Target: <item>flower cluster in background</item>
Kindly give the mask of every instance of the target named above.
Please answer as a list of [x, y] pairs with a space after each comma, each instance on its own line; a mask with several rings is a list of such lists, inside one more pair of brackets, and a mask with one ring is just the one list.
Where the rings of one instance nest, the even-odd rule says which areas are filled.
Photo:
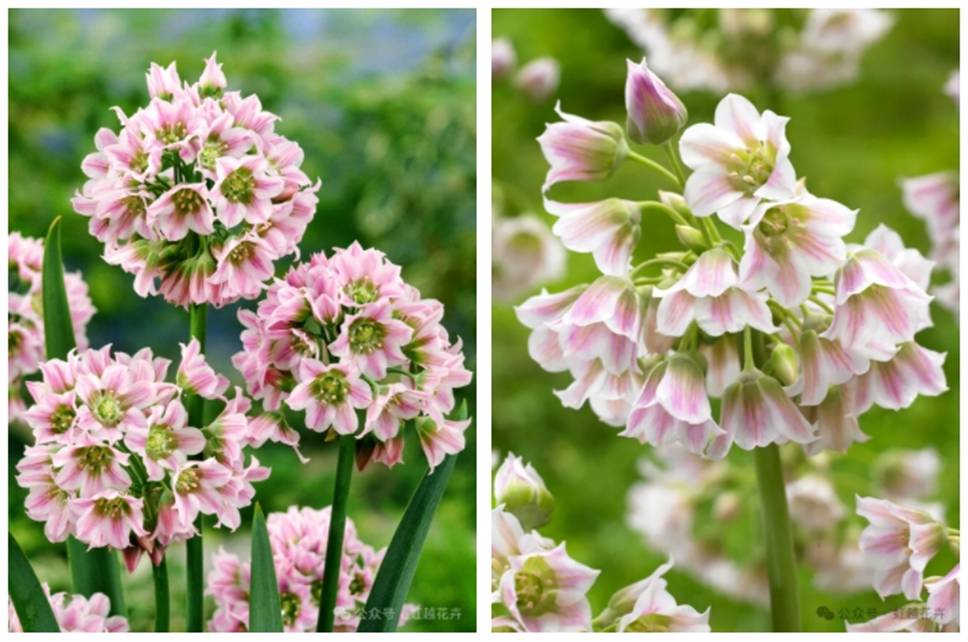
[[560, 64], [553, 58], [547, 56], [533, 59], [516, 71], [517, 55], [512, 43], [508, 38], [498, 38], [492, 42], [492, 82], [498, 82], [513, 76], [513, 87], [532, 102], [541, 103], [553, 96], [558, 88], [560, 80]]
[[[42, 240], [24, 237], [19, 232], [11, 232], [8, 237], [9, 292], [8, 299], [8, 423], [18, 420], [25, 408], [21, 388], [24, 377], [37, 372], [41, 363], [46, 360], [46, 351], [42, 307], [42, 284], [43, 244]], [[80, 273], [65, 273], [64, 280], [76, 344], [81, 349], [87, 348], [86, 326], [96, 311], [88, 294], [88, 288]]]
[[[745, 470], [695, 456], [676, 443], [658, 448], [638, 464], [644, 480], [633, 485], [627, 493], [627, 524], [642, 535], [650, 548], [679, 560], [677, 567], [692, 574], [699, 581], [736, 600], [768, 605], [769, 593], [762, 552], [750, 549], [740, 534], [743, 523], [756, 520], [755, 509], [742, 500], [756, 491], [753, 477]], [[818, 590], [839, 594], [849, 594], [869, 588], [874, 582], [874, 570], [866, 565], [857, 544], [862, 530], [837, 495], [831, 478], [836, 478], [835, 458], [822, 455], [808, 458], [792, 449], [786, 451], [787, 468], [791, 473], [786, 492], [801, 564], [813, 569], [813, 583]], [[866, 490], [941, 520], [944, 506], [928, 500], [936, 493], [940, 462], [937, 452], [930, 448], [917, 451], [885, 451], [870, 466], [871, 481]], [[701, 520], [706, 515], [713, 517], [711, 523]]]
[[[927, 289], [933, 262], [905, 247], [899, 235], [881, 224], [861, 245], [845, 243], [844, 238], [854, 227], [857, 211], [809, 192], [794, 170], [785, 131], [788, 119], [756, 108], [744, 97], [730, 93], [717, 105], [714, 124], [702, 123], [685, 129], [678, 146], [684, 164], [694, 171], [684, 181], [671, 139], [686, 120], [685, 108], [645, 63], [629, 65], [626, 98], [631, 139], [665, 145], [678, 176], [632, 150], [620, 124], [593, 121], [560, 112], [565, 121], [551, 124], [538, 140], [550, 165], [543, 191], [562, 181], [607, 181], [624, 162], [639, 162], [681, 185], [684, 193], [660, 192], [658, 201], [634, 202], [613, 197], [596, 203], [565, 204], [546, 199], [546, 210], [560, 218], [553, 229], [567, 249], [593, 255], [602, 277], [556, 294], [541, 293], [516, 308], [520, 322], [532, 330], [528, 353], [548, 372], [570, 371], [574, 383], [556, 393], [566, 407], [578, 409], [587, 402], [605, 424], [626, 427], [620, 435], [658, 446], [678, 441], [690, 451], [714, 459], [723, 458], [734, 443], [745, 450], [788, 441], [799, 443], [810, 456], [826, 450], [845, 452], [853, 442], [868, 440], [857, 419], [874, 405], [895, 410], [909, 406], [920, 395], [936, 396], [948, 390], [942, 368], [945, 356], [918, 345], [914, 334], [931, 325]], [[646, 215], [671, 217], [682, 249], [662, 253], [633, 267], [631, 259]], [[711, 398], [722, 399], [717, 422]]]
[[116, 108], [122, 127], [120, 134], [103, 127], [95, 137], [97, 151], [87, 156], [82, 167], [89, 180], [73, 200], [75, 211], [90, 218], [90, 232], [105, 244], [104, 259], [135, 275], [135, 290], [142, 296], [159, 293], [178, 306], [209, 304], [219, 307], [242, 298], [251, 299], [260, 296], [264, 282], [273, 277], [273, 262], [294, 252], [316, 210], [318, 183], [314, 186], [299, 168], [304, 158], [300, 146], [274, 131], [277, 116], [263, 110], [257, 95], [243, 97], [239, 91], [226, 91], [227, 80], [213, 53], [197, 83], [181, 82], [174, 63], [165, 69], [153, 63], [147, 77], [150, 104], [129, 117]]
[[514, 216], [505, 216], [514, 201], [506, 196], [498, 185], [492, 185], [492, 293], [495, 298], [509, 303], [517, 300], [520, 296], [539, 285], [555, 281], [564, 275], [566, 259], [564, 248], [542, 219], [527, 207]]
[[[949, 170], [900, 181], [905, 207], [913, 214], [925, 222], [932, 245], [931, 258], [949, 274], [950, 278], [947, 283], [934, 288], [933, 292], [939, 302], [957, 317], [959, 312], [960, 296], [960, 191], [957, 171]], [[944, 90], [958, 103], [960, 99], [959, 73], [954, 71]]]
[[857, 76], [861, 59], [866, 49], [884, 37], [893, 24], [893, 18], [886, 12], [875, 9], [709, 9], [687, 10], [622, 8], [604, 10], [609, 19], [626, 32], [631, 40], [645, 51], [653, 69], [680, 90], [707, 89], [717, 93], [746, 89], [758, 83], [775, 84], [796, 92], [821, 90], [850, 82]]
[[865, 565], [873, 571], [873, 587], [882, 598], [890, 595], [903, 594], [912, 603], [864, 623], [855, 624], [847, 623], [847, 630], [853, 632], [960, 632], [960, 562], [955, 564], [943, 575], [924, 577], [925, 567], [946, 545], [952, 549], [956, 556], [960, 556], [960, 531], [946, 526], [927, 512], [897, 505], [884, 499], [857, 496], [856, 501], [856, 513], [870, 522], [860, 535], [859, 544]]
[[[230, 383], [207, 366], [195, 339], [183, 349], [175, 384], [165, 382], [170, 362], [144, 349], [133, 355], [111, 352], [110, 345], [98, 350], [72, 351], [67, 360], [53, 359], [40, 365], [43, 379], [26, 383], [35, 403], [21, 415], [34, 432], [35, 444], [28, 447], [18, 466], [17, 484], [29, 490], [25, 508], [29, 518], [45, 523], [45, 534], [51, 542], [62, 542], [70, 535], [93, 548], [108, 546], [122, 551], [130, 572], [146, 552], [158, 565], [168, 544], [190, 538], [196, 533], [194, 521], [201, 514], [217, 516], [217, 524], [234, 530], [241, 524], [239, 509], [251, 504], [255, 491], [251, 483], [265, 479], [270, 472], [252, 456], [247, 467], [242, 447], [256, 440], [254, 424], [246, 416], [251, 404], [236, 387], [232, 400], [223, 396]], [[190, 426], [184, 400], [191, 394], [222, 402], [223, 410], [206, 426]]]
[[243, 349], [232, 361], [245, 379], [249, 394], [262, 401], [266, 412], [258, 420], [275, 434], [289, 433], [281, 408], [283, 403], [293, 410], [306, 410], [306, 426], [315, 431], [357, 436], [357, 464], [362, 469], [371, 460], [391, 466], [402, 461], [405, 422], [412, 420], [431, 469], [465, 447], [464, 433], [471, 420], [452, 420], [445, 417], [455, 409], [454, 389], [470, 384], [472, 373], [465, 368], [460, 339], [452, 343], [441, 321], [444, 311], [440, 301], [421, 298], [419, 291], [402, 281], [400, 267], [390, 263], [382, 252], [355, 244], [346, 249], [337, 249], [329, 258], [321, 252], [292, 268], [283, 280], [274, 281], [256, 311], [240, 310]]
[[492, 632], [709, 632], [709, 608], [702, 614], [689, 605], [678, 605], [675, 599], [666, 589], [667, 583], [662, 576], [674, 566], [671, 558], [648, 577], [615, 593], [601, 614], [593, 620], [587, 594], [600, 572], [576, 561], [567, 554], [564, 541], [560, 544], [540, 535], [536, 529], [550, 522], [555, 501], [536, 470], [510, 453], [495, 474], [494, 491], [497, 506], [492, 512], [491, 540], [492, 544], [491, 584], [492, 592]]
[[[44, 582], [42, 588], [48, 599], [55, 618], [60, 627], [61, 632], [88, 632], [92, 633], [129, 632], [128, 620], [122, 616], [109, 616], [110, 608], [110, 599], [102, 593], [95, 593], [88, 599], [81, 595], [69, 595], [63, 592], [51, 595], [48, 584]], [[23, 629], [11, 599], [8, 596], [8, 632], [13, 633], [22, 633]]]
[[[267, 517], [267, 526], [281, 601], [283, 623], [285, 632], [315, 632], [317, 624], [331, 510], [329, 506], [320, 510], [291, 506], [286, 513], [270, 513]], [[360, 622], [359, 610], [365, 605], [386, 549], [375, 550], [358, 539], [353, 521], [347, 519], [336, 603], [336, 632], [356, 632]], [[213, 557], [213, 569], [208, 576], [206, 593], [215, 597], [216, 610], [207, 627], [214, 632], [236, 632], [248, 630], [249, 614], [250, 562], [241, 562], [238, 556], [220, 549]], [[400, 626], [406, 622], [415, 605], [405, 605], [400, 616]]]

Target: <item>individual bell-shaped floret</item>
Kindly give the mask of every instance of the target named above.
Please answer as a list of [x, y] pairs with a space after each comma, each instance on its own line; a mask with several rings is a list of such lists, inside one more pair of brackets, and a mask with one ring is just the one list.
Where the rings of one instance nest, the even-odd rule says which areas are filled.
[[628, 116], [626, 130], [630, 140], [642, 144], [662, 145], [674, 137], [688, 120], [688, 112], [679, 98], [667, 88], [664, 82], [648, 68], [644, 57], [639, 66], [628, 59], [628, 72], [625, 93]]
[[497, 472], [494, 483], [494, 491], [496, 503], [504, 505], [506, 511], [515, 515], [524, 529], [528, 531], [541, 527], [549, 523], [554, 507], [554, 499], [540, 476], [530, 463], [525, 464], [521, 458], [509, 453], [506, 459]]

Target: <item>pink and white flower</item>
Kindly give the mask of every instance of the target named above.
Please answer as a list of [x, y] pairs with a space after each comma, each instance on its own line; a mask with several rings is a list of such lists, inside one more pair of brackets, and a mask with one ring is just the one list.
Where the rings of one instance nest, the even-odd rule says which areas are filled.
[[148, 534], [143, 527], [143, 501], [128, 495], [122, 495], [116, 490], [110, 489], [94, 494], [88, 498], [74, 500], [71, 505], [76, 526], [78, 539], [88, 543], [90, 548], [109, 546], [118, 549], [127, 548], [131, 536], [140, 537]]
[[403, 322], [393, 318], [393, 310], [388, 300], [382, 300], [367, 306], [354, 315], [350, 315], [345, 318], [340, 335], [330, 348], [331, 353], [355, 365], [363, 375], [382, 380], [387, 374], [387, 368], [401, 365], [408, 359], [400, 349], [411, 341], [413, 329]]
[[887, 409], [898, 410], [910, 406], [919, 395], [930, 396], [937, 396], [947, 391], [948, 387], [943, 369], [946, 354], [934, 352], [911, 341], [900, 345], [895, 355], [886, 361], [871, 361], [869, 370], [857, 378], [854, 383], [855, 404], [858, 414], [865, 412], [874, 404]]
[[615, 632], [623, 633], [640, 632], [684, 632], [707, 633], [711, 631], [709, 624], [710, 609], [701, 614], [690, 605], [678, 605], [675, 599], [667, 589], [667, 582], [662, 576], [674, 566], [671, 557], [668, 562], [659, 566], [654, 573], [647, 578], [625, 588], [616, 593], [610, 600], [606, 612], [596, 618], [596, 622], [612, 621]]
[[641, 235], [641, 211], [634, 202], [613, 198], [595, 203], [570, 204], [558, 203], [545, 198], [544, 205], [546, 210], [559, 218], [552, 229], [566, 248], [579, 253], [592, 253], [598, 268], [606, 275], [624, 276], [628, 274], [632, 253]]
[[683, 133], [679, 144], [683, 163], [695, 170], [686, 181], [684, 197], [695, 216], [706, 216], [717, 213], [724, 222], [738, 229], [750, 217], [761, 200], [781, 201], [796, 198], [796, 175], [789, 158], [790, 146], [785, 133], [787, 118], [778, 116], [768, 109], [761, 115], [747, 99], [735, 94], [729, 94], [716, 106], [715, 125], [703, 123], [692, 126]]
[[685, 124], [688, 119], [688, 113], [682, 102], [648, 66], [644, 57], [639, 65], [627, 60], [628, 72], [625, 90], [626, 109], [628, 114], [626, 129], [631, 140], [640, 144], [662, 145], [671, 139]]
[[[102, 593], [95, 593], [89, 598], [79, 595], [69, 595], [63, 592], [51, 594], [48, 584], [44, 582], [42, 587], [61, 632], [115, 633], [116, 632], [129, 632], [129, 625], [125, 616], [110, 616], [110, 599]], [[13, 633], [20, 633], [24, 632], [19, 618], [11, 599], [8, 596], [8, 632]]]
[[359, 423], [355, 410], [365, 408], [372, 402], [372, 392], [369, 385], [361, 379], [359, 371], [349, 365], [336, 364], [326, 365], [315, 359], [306, 359], [300, 365], [298, 371], [301, 381], [293, 390], [286, 403], [294, 410], [307, 410], [306, 426], [320, 433], [330, 427], [340, 434], [352, 434], [356, 432]]
[[925, 587], [929, 595], [927, 602], [927, 607], [933, 615], [932, 619], [942, 625], [953, 623], [960, 625], [960, 563], [954, 566], [943, 578], [926, 582]]
[[618, 124], [610, 122], [593, 122], [577, 116], [564, 113], [557, 104], [556, 111], [565, 121], [547, 125], [546, 131], [538, 139], [545, 157], [551, 166], [542, 189], [546, 193], [554, 183], [565, 181], [592, 181], [601, 182], [609, 179], [624, 162], [629, 151], [622, 129]]
[[272, 199], [281, 193], [284, 185], [282, 179], [267, 175], [268, 163], [265, 159], [254, 156], [247, 156], [240, 160], [230, 156], [222, 156], [216, 162], [216, 182], [212, 189], [213, 203], [216, 213], [216, 218], [229, 228], [233, 228], [243, 221], [255, 225], [268, 221], [272, 212], [271, 207]]

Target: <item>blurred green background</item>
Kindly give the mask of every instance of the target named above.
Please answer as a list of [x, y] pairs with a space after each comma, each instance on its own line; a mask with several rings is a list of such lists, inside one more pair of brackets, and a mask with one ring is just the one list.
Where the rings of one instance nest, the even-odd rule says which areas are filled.
[[[103, 246], [87, 233], [87, 219], [74, 213], [69, 200], [85, 180], [79, 164], [94, 148], [93, 137], [100, 126], [119, 130], [114, 104], [129, 114], [148, 103], [145, 75], [150, 63], [176, 63], [182, 78], [194, 82], [202, 72], [204, 59], [216, 49], [231, 90], [258, 94], [265, 109], [282, 117], [275, 130], [300, 144], [306, 154], [302, 169], [313, 179], [321, 177], [320, 204], [301, 244], [302, 257], [359, 240], [364, 247], [377, 247], [403, 268], [404, 280], [446, 305], [444, 324], [453, 337], [462, 336], [469, 369], [476, 370], [475, 297], [475, 124], [476, 120], [475, 13], [471, 10], [76, 10], [14, 10], [9, 13], [9, 229], [42, 238], [55, 216], [63, 216], [63, 245], [67, 270], [82, 270], [98, 313], [87, 328], [91, 345], [130, 352], [146, 346], [177, 363], [180, 342], [188, 339], [188, 313], [155, 297], [143, 300], [132, 289], [133, 277], [99, 259]], [[461, 611], [460, 619], [412, 621], [404, 631], [475, 630], [475, 430], [472, 426], [427, 541], [407, 602]], [[426, 469], [423, 453], [411, 438], [403, 464], [391, 470], [376, 464], [354, 477], [348, 513], [362, 540], [378, 549], [387, 545], [412, 493]], [[294, 505], [320, 507], [330, 504], [336, 459], [336, 444], [323, 444], [321, 435], [303, 432], [304, 453], [313, 461], [302, 466], [290, 449], [269, 443], [257, 452], [258, 460], [272, 468], [271, 478], [256, 485], [258, 499], [267, 513]], [[28, 437], [23, 430], [11, 430], [9, 438], [9, 514], [11, 530], [54, 591], [70, 588], [64, 546], [46, 543], [41, 526], [23, 515], [24, 492], [12, 478]], [[243, 384], [229, 360], [241, 347], [237, 309], [256, 307], [253, 300], [209, 312], [209, 362], [239, 386]], [[132, 631], [152, 630], [153, 606], [150, 573], [145, 562], [125, 581]], [[243, 511], [243, 526], [236, 534], [208, 529], [205, 541], [207, 558], [221, 544], [248, 558], [250, 511]], [[172, 630], [184, 630], [183, 551], [176, 546], [171, 553]], [[457, 391], [475, 416], [476, 385]], [[285, 260], [276, 264], [279, 277], [289, 268]]]
[[[864, 55], [858, 80], [835, 90], [796, 96], [781, 93], [769, 107], [790, 119], [787, 129], [793, 164], [812, 192], [860, 210], [855, 229], [846, 240], [858, 243], [881, 222], [899, 232], [907, 245], [927, 254], [930, 246], [924, 223], [903, 209], [897, 179], [959, 167], [958, 107], [941, 89], [959, 62], [959, 16], [957, 10], [894, 11], [896, 26]], [[562, 407], [552, 390], [565, 388], [571, 380], [568, 373], [548, 374], [527, 356], [528, 330], [517, 321], [511, 305], [493, 306], [493, 444], [503, 457], [510, 450], [533, 464], [557, 499], [554, 517], [542, 534], [567, 543], [571, 557], [602, 572], [589, 594], [595, 616], [618, 589], [651, 574], [666, 557], [645, 547], [642, 537], [626, 525], [626, 492], [637, 479], [636, 462], [650, 450], [598, 421], [587, 405], [579, 412]], [[552, 109], [557, 98], [566, 113], [625, 124], [624, 91], [627, 58], [638, 62], [644, 54], [598, 10], [494, 10], [492, 37], [510, 37], [520, 62], [549, 54], [561, 63], [561, 85], [556, 97], [539, 106], [523, 99], [508, 82], [495, 83], [492, 100], [493, 174], [496, 183], [514, 186], [531, 200], [531, 210], [542, 212], [540, 192], [548, 166], [536, 141], [547, 123], [560, 120]], [[851, 447], [848, 457], [834, 460], [838, 496], [852, 514], [855, 493], [870, 493], [870, 461], [886, 449], [935, 447], [943, 459], [936, 500], [945, 503], [948, 525], [959, 525], [959, 324], [949, 312], [936, 305], [931, 307], [935, 326], [917, 335], [922, 346], [947, 353], [945, 368], [950, 391], [936, 398], [921, 397], [909, 409], [893, 412], [875, 408], [863, 416], [860, 427], [873, 439]], [[711, 591], [684, 572], [674, 570], [668, 574], [670, 592], [680, 601], [703, 611], [711, 605], [713, 631], [761, 631], [770, 628], [767, 610]], [[630, 162], [607, 183], [567, 183], [555, 185], [548, 196], [561, 202], [590, 202], [613, 196], [634, 200], [654, 198], [655, 190], [671, 187], [661, 178]], [[854, 595], [827, 595], [812, 588], [810, 570], [801, 568], [801, 598], [805, 630], [843, 631], [843, 622], [816, 616], [818, 606], [885, 609], [905, 603], [895, 598], [884, 604], [872, 590]], [[635, 262], [679, 247], [668, 219], [645, 219]], [[723, 536], [747, 549], [763, 546], [754, 494], [749, 507], [753, 517], [724, 527]], [[546, 286], [552, 292], [595, 279], [598, 274], [590, 255], [569, 253], [567, 276]], [[720, 96], [704, 92], [681, 93], [692, 123], [711, 122]], [[734, 448], [727, 461], [752, 473], [750, 453]], [[761, 109], [767, 106], [768, 92], [760, 86], [744, 93]], [[666, 164], [660, 149], [634, 146], [634, 150]], [[697, 529], [718, 529], [707, 514], [705, 524], [697, 517]], [[952, 564], [949, 554], [936, 562], [947, 570]], [[542, 213], [550, 226], [555, 218]]]

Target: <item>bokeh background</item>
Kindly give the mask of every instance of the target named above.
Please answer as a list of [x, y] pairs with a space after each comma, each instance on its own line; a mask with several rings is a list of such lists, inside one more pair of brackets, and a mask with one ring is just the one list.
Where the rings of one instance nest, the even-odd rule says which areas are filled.
[[[265, 109], [282, 117], [276, 131], [299, 143], [305, 151], [304, 172], [323, 181], [318, 209], [301, 244], [302, 256], [360, 241], [364, 247], [377, 247], [403, 268], [403, 279], [446, 305], [444, 324], [452, 336], [462, 336], [469, 369], [476, 370], [475, 299], [475, 29], [473, 10], [131, 10], [14, 10], [9, 13], [9, 229], [42, 238], [56, 216], [63, 216], [63, 248], [67, 270], [81, 270], [98, 312], [88, 327], [89, 343], [131, 353], [145, 346], [177, 363], [180, 342], [188, 341], [188, 313], [157, 298], [141, 299], [132, 290], [133, 277], [101, 261], [102, 245], [87, 232], [87, 219], [74, 213], [69, 200], [85, 180], [79, 164], [94, 149], [93, 136], [100, 127], [120, 128], [112, 105], [130, 113], [149, 102], [144, 77], [151, 61], [166, 66], [174, 60], [183, 79], [195, 80], [204, 68], [202, 60], [216, 50], [231, 89], [258, 94]], [[460, 612], [460, 619], [412, 621], [404, 630], [475, 630], [475, 430], [472, 426], [427, 541], [407, 602]], [[348, 512], [362, 540], [376, 548], [386, 546], [427, 465], [414, 439], [409, 441], [402, 465], [390, 470], [377, 464], [354, 476]], [[324, 444], [321, 435], [303, 432], [304, 452], [312, 461], [302, 466], [291, 449], [269, 443], [258, 452], [259, 460], [272, 468], [271, 478], [256, 485], [258, 499], [267, 513], [293, 505], [319, 507], [331, 504], [336, 461], [336, 444]], [[46, 542], [41, 525], [23, 515], [24, 496], [12, 477], [30, 432], [12, 426], [8, 437], [9, 525], [43, 579], [56, 591], [70, 589], [65, 547]], [[238, 308], [256, 308], [254, 300], [209, 312], [208, 361], [237, 385], [243, 385], [229, 358], [241, 349]], [[144, 562], [125, 583], [132, 630], [151, 630], [154, 615], [150, 571]], [[207, 559], [221, 544], [248, 559], [251, 510], [243, 511], [243, 527], [233, 534], [208, 528], [205, 541]], [[173, 630], [184, 630], [184, 553], [175, 547], [170, 555]], [[475, 415], [476, 386], [458, 390]], [[279, 277], [289, 268], [285, 261], [276, 264]], [[214, 608], [208, 597], [206, 618]]]
[[[857, 81], [833, 90], [796, 96], [757, 87], [743, 93], [756, 104], [791, 118], [787, 131], [798, 176], [807, 178], [811, 192], [860, 209], [856, 227], [846, 240], [858, 243], [881, 222], [899, 232], [907, 245], [927, 254], [931, 246], [923, 222], [903, 209], [898, 179], [959, 167], [958, 107], [941, 89], [959, 62], [959, 17], [957, 9], [893, 11], [895, 26], [865, 53]], [[493, 311], [493, 445], [502, 458], [510, 450], [533, 464], [557, 500], [553, 520], [541, 533], [567, 545], [570, 556], [602, 572], [588, 596], [596, 616], [616, 590], [649, 575], [667, 557], [646, 547], [641, 536], [625, 523], [628, 487], [641, 480], [635, 464], [651, 450], [600, 422], [587, 405], [579, 412], [562, 407], [552, 390], [565, 388], [571, 380], [568, 373], [548, 374], [527, 356], [528, 330], [518, 322], [510, 304], [495, 303]], [[565, 113], [625, 124], [624, 91], [627, 58], [639, 62], [644, 53], [598, 10], [494, 10], [492, 36], [511, 38], [519, 62], [550, 55], [561, 63], [561, 82], [557, 95], [540, 105], [528, 101], [508, 83], [494, 83], [492, 157], [494, 182], [513, 194], [505, 213], [538, 212], [550, 226], [555, 220], [541, 208], [541, 188], [548, 166], [536, 141], [547, 123], [559, 120], [552, 108], [558, 98]], [[946, 309], [932, 305], [933, 327], [918, 334], [919, 344], [947, 354], [945, 370], [950, 391], [936, 398], [920, 397], [911, 408], [897, 412], [874, 408], [861, 418], [861, 427], [872, 440], [852, 445], [847, 458], [834, 458], [831, 465], [839, 498], [852, 514], [855, 493], [870, 493], [870, 464], [883, 450], [934, 447], [942, 456], [937, 495], [929, 498], [944, 503], [948, 525], [959, 525], [959, 323]], [[769, 631], [768, 610], [711, 590], [680, 569], [666, 575], [673, 596], [701, 611], [712, 605], [712, 631]], [[560, 202], [591, 202], [614, 196], [634, 200], [655, 199], [655, 190], [669, 188], [661, 177], [629, 162], [607, 183], [557, 183], [548, 196]], [[828, 594], [813, 588], [811, 570], [801, 567], [801, 599], [805, 631], [843, 631], [843, 620], [818, 617], [817, 608], [878, 608], [881, 614], [906, 602], [901, 595], [883, 603], [873, 590], [851, 594]], [[727, 525], [716, 524], [709, 513], [697, 518], [696, 530], [720, 540], [733, 559], [752, 556], [763, 545], [755, 493], [742, 517]], [[644, 219], [635, 262], [679, 246], [667, 218]], [[598, 274], [590, 255], [568, 254], [567, 276], [546, 286], [553, 292], [593, 280]], [[711, 122], [720, 95], [694, 90], [679, 94], [689, 110], [690, 123]], [[731, 465], [753, 472], [750, 453], [734, 448], [727, 458]], [[635, 151], [667, 163], [659, 148], [634, 146]], [[953, 564], [949, 554], [936, 562], [946, 570]]]

